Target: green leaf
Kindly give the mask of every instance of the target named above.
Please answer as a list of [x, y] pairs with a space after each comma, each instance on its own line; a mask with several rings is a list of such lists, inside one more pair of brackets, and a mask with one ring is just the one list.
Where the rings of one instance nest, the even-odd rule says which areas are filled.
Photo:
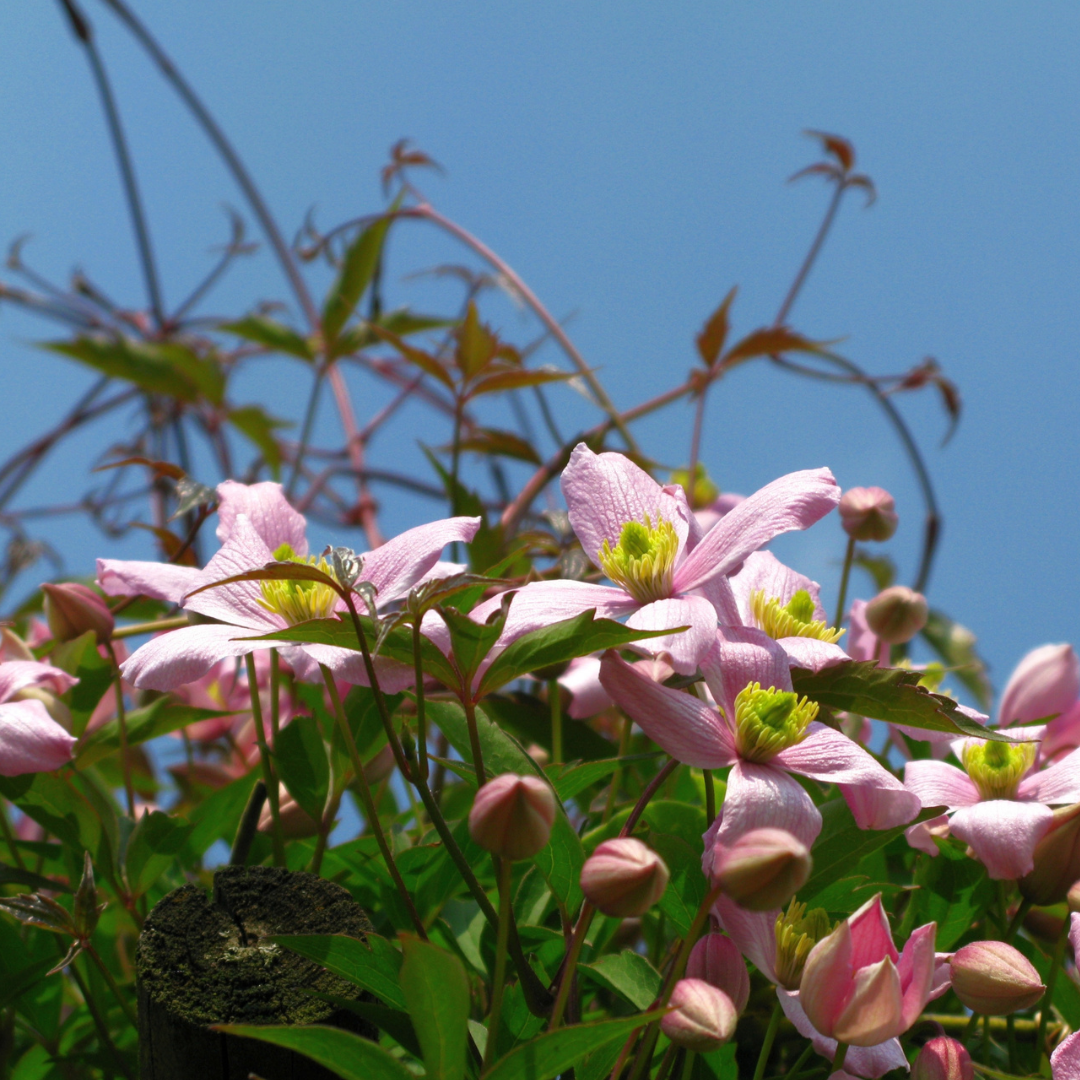
[[416, 1080], [410, 1070], [387, 1051], [369, 1040], [340, 1029], [320, 1025], [300, 1026], [269, 1026], [226, 1024], [212, 1028], [238, 1037], [255, 1039], [298, 1052], [323, 1065], [344, 1080]]
[[50, 660], [56, 666], [78, 678], [79, 682], [68, 691], [66, 698], [72, 717], [72, 734], [77, 737], [83, 734], [91, 715], [113, 682], [112, 664], [99, 653], [94, 632], [90, 631], [73, 640], [54, 647]]
[[[1080, 989], [1074, 980], [1059, 972], [1054, 990], [1053, 1004], [1067, 1024], [1075, 1030], [1080, 1024]], [[1029, 959], [1038, 972], [1043, 983], [1047, 984], [1052, 965], [1052, 959], [1031, 942], [1019, 935], [1013, 939], [1014, 946]]]
[[542, 385], [558, 381], [566, 381], [575, 377], [574, 373], [565, 372], [552, 368], [503, 371], [483, 377], [470, 388], [468, 395], [470, 399], [487, 394]]
[[920, 633], [960, 681], [972, 694], [981, 709], [989, 710], [992, 699], [992, 689], [989, 682], [986, 665], [975, 649], [976, 637], [969, 629], [954, 621], [940, 611], [930, 610], [926, 625]]
[[604, 779], [610, 779], [619, 764], [618, 758], [587, 762], [565, 770], [554, 781], [554, 786], [561, 801], [565, 802], [570, 800], [587, 788]]
[[308, 340], [289, 327], [267, 317], [252, 315], [240, 320], [221, 324], [220, 330], [232, 333], [242, 338], [265, 346], [270, 350], [291, 355], [309, 362], [314, 359], [314, 352]]
[[719, 357], [728, 334], [730, 308], [737, 292], [737, 287], [733, 287], [707, 322], [695, 340], [700, 357], [707, 368], [713, 367]]
[[550, 1080], [576, 1065], [588, 1055], [617, 1039], [624, 1038], [632, 1031], [660, 1017], [662, 1010], [623, 1019], [610, 1020], [561, 1028], [544, 1034], [518, 1047], [495, 1064], [485, 1076], [485, 1080]]
[[501, 635], [514, 593], [504, 593], [500, 608], [492, 612], [484, 623], [479, 623], [453, 608], [440, 605], [437, 609], [449, 632], [454, 660], [465, 684], [470, 685], [474, 675]]
[[[474, 430], [473, 434], [461, 441], [459, 447], [460, 451], [469, 451], [492, 456], [503, 456], [540, 466], [543, 462], [536, 450], [528, 441], [513, 433], [497, 429], [480, 427]], [[443, 453], [448, 449], [444, 446]]]
[[360, 1001], [323, 994], [317, 994], [319, 998], [362, 1017], [390, 1036], [417, 1059], [422, 1059], [423, 1053], [410, 1017], [406, 1012], [368, 1001]]
[[367, 943], [344, 935], [280, 935], [273, 937], [272, 941], [321, 965], [334, 974], [368, 991], [393, 1009], [406, 1010], [406, 1000], [399, 983], [399, 972], [403, 957], [386, 939], [372, 933], [367, 933]]
[[793, 351], [815, 353], [820, 352], [822, 343], [814, 342], [784, 326], [772, 326], [756, 330], [735, 344], [722, 360], [722, 365], [725, 370], [754, 357]]
[[88, 850], [97, 859], [102, 833], [100, 822], [91, 803], [69, 783], [52, 773], [35, 773], [12, 778], [0, 778], [0, 793], [55, 837], [77, 851]]
[[278, 733], [274, 754], [280, 778], [299, 806], [315, 821], [321, 820], [326, 803], [330, 777], [327, 753], [317, 719], [311, 716], [297, 716]]
[[387, 231], [391, 221], [390, 216], [382, 216], [362, 231], [347, 250], [337, 278], [325, 302], [322, 323], [323, 333], [328, 344], [333, 343], [352, 314], [363, 293], [374, 277]]
[[185, 847], [193, 830], [192, 826], [182, 819], [156, 810], [141, 816], [128, 842], [125, 860], [128, 884], [134, 895], [139, 897], [158, 878]]
[[[127, 714], [127, 740], [129, 747], [133, 746], [202, 720], [216, 719], [233, 715], [232, 713], [201, 709], [174, 703], [167, 697], [162, 697], [145, 708]], [[76, 749], [76, 769], [81, 770], [111, 754], [120, 752], [120, 732], [118, 722], [115, 718], [82, 739]]]
[[920, 814], [907, 824], [881, 830], [860, 829], [844, 799], [834, 799], [819, 807], [823, 820], [822, 831], [812, 850], [813, 870], [811, 877], [799, 892], [799, 899], [813, 908], [815, 898], [833, 883], [849, 875], [860, 860], [883, 847], [913, 825], [945, 813], [946, 807], [925, 807]]
[[231, 844], [237, 830], [242, 813], [258, 775], [258, 770], [253, 770], [246, 775], [223, 787], [196, 804], [189, 812], [188, 819], [194, 828], [188, 839], [189, 858], [193, 861], [199, 860], [216, 840], [223, 840]]
[[541, 668], [564, 663], [577, 657], [611, 648], [617, 648], [631, 642], [664, 635], [685, 627], [646, 632], [630, 628], [613, 620], [595, 618], [595, 609], [590, 609], [577, 616], [542, 627], [521, 636], [502, 652], [487, 670], [481, 680], [478, 697], [482, 697], [517, 678]]
[[846, 711], [870, 718], [921, 729], [1006, 742], [1016, 741], [1006, 734], [986, 728], [959, 712], [957, 703], [950, 698], [931, 692], [917, 684], [922, 673], [914, 669], [877, 667], [875, 661], [846, 661], [814, 673], [804, 669], [792, 668], [794, 690], [833, 711]]
[[406, 935], [403, 939], [404, 960], [400, 972], [400, 982], [416, 1034], [422, 1048], [426, 1074], [432, 1080], [463, 1080], [467, 1045], [467, 1024], [471, 1002], [469, 982], [464, 965], [457, 957], [428, 942]]
[[[536, 696], [515, 691], [486, 696], [483, 702], [484, 711], [505, 730], [509, 730], [525, 745], [536, 743], [551, 751], [551, 725], [549, 704]], [[564, 755], [568, 760], [589, 762], [609, 758], [616, 748], [613, 743], [582, 722], [564, 723], [563, 737]]]
[[624, 950], [620, 953], [604, 955], [593, 964], [581, 964], [580, 969], [589, 972], [592, 977], [602, 985], [618, 993], [639, 1010], [646, 1010], [658, 997], [661, 984], [661, 975], [645, 957], [631, 950]]
[[966, 855], [963, 844], [947, 841], [937, 843], [941, 853], [934, 858], [922, 853], [915, 868], [914, 883], [918, 888], [910, 901], [916, 904], [916, 923], [921, 924], [931, 921], [937, 922], [936, 947], [939, 951], [951, 951], [974, 924], [980, 921], [996, 899], [997, 892], [982, 864]]
[[275, 434], [278, 430], [293, 426], [292, 422], [271, 416], [259, 405], [249, 405], [228, 410], [227, 420], [259, 450], [275, 479], [279, 478], [281, 459], [281, 448]]

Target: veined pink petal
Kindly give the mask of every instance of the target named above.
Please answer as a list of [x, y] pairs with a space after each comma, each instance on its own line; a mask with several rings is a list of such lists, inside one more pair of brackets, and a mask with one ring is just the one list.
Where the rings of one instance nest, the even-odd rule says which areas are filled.
[[900, 958], [893, 942], [890, 924], [881, 902], [881, 895], [877, 895], [862, 905], [847, 921], [850, 927], [852, 939], [852, 964], [856, 969], [889, 957], [894, 963]]
[[704, 597], [714, 606], [719, 622], [723, 625], [738, 626], [743, 622], [736, 599], [733, 592], [730, 579], [722, 575], [711, 579], [692, 591], [692, 595], [699, 595]]
[[1063, 804], [1080, 802], [1080, 749], [1077, 749], [1047, 768], [1029, 773], [1020, 783], [1018, 790], [1018, 798], [1025, 800], [1034, 800], [1048, 804]]
[[79, 681], [58, 667], [36, 661], [12, 660], [0, 664], [0, 702], [6, 701], [19, 691], [28, 687], [45, 687], [59, 694], [65, 692]]
[[387, 541], [382, 546], [363, 555], [364, 564], [361, 577], [375, 586], [379, 605], [404, 596], [435, 566], [444, 547], [453, 542], [471, 542], [481, 523], [480, 517], [455, 517], [435, 521], [410, 529]]
[[722, 626], [718, 629], [715, 645], [700, 664], [708, 686], [715, 699], [725, 711], [730, 721], [734, 722], [734, 700], [749, 683], [758, 682], [764, 688], [774, 687], [779, 690], [790, 691], [792, 687], [786, 654], [777, 642], [760, 631], [749, 627]]
[[689, 626], [687, 630], [635, 643], [635, 647], [652, 655], [668, 653], [675, 671], [685, 675], [693, 674], [709, 651], [716, 637], [717, 615], [713, 605], [703, 597], [689, 596], [655, 601], [640, 608], [626, 620], [626, 626], [647, 631]]
[[1080, 1032], [1075, 1032], [1060, 1042], [1051, 1055], [1050, 1061], [1052, 1076], [1052, 1080], [1080, 1080]]
[[[317, 664], [324, 664], [341, 681], [352, 685], [369, 686], [369, 681], [362, 655], [359, 651], [321, 644], [305, 644], [302, 648], [302, 653]], [[391, 694], [397, 693], [414, 685], [415, 675], [412, 666], [380, 656], [374, 656], [373, 663], [380, 686], [384, 693]], [[317, 668], [302, 677], [317, 682], [322, 677]]]
[[1070, 916], [1069, 938], [1070, 944], [1073, 948], [1074, 956], [1080, 955], [1080, 914], [1073, 912]]
[[845, 642], [845, 649], [852, 659], [861, 661], [874, 660], [880, 667], [888, 666], [890, 654], [889, 644], [880, 640], [867, 624], [865, 616], [866, 601], [857, 599], [852, 602], [849, 617], [849, 627]]
[[897, 965], [903, 996], [903, 1003], [900, 1032], [906, 1031], [916, 1020], [930, 999], [933, 990], [937, 966], [934, 945], [937, 923], [928, 923], [915, 929], [905, 944]]
[[662, 686], [619, 658], [614, 652], [609, 652], [602, 660], [600, 678], [602, 686], [650, 738], [676, 759], [694, 767], [710, 769], [723, 767], [736, 760], [734, 742], [728, 727], [716, 711], [691, 695]]
[[775, 924], [779, 911], [752, 911], [741, 907], [725, 895], [721, 894], [713, 909], [722, 926], [745, 957], [772, 982], [776, 983], [776, 947]]
[[838, 644], [807, 637], [785, 637], [777, 640], [786, 654], [790, 665], [816, 672], [852, 658]]
[[1028, 723], [1065, 712], [1075, 703], [1080, 695], [1080, 659], [1069, 644], [1048, 644], [1030, 651], [1022, 658], [1013, 672], [1002, 694], [998, 716], [999, 725], [1004, 726], [1017, 722]]
[[217, 490], [219, 499], [217, 537], [223, 545], [230, 539], [240, 515], [246, 516], [265, 545], [272, 552], [287, 542], [296, 556], [308, 555], [305, 518], [288, 503], [280, 483], [262, 482], [250, 485], [228, 480], [218, 485]]
[[917, 795], [925, 806], [946, 806], [952, 808], [974, 805], [981, 797], [975, 784], [961, 769], [936, 760], [925, 759], [906, 762], [904, 769], [904, 786]]
[[236, 639], [250, 636], [253, 631], [231, 625], [207, 624], [181, 628], [154, 638], [139, 648], [121, 667], [121, 674], [126, 681], [141, 689], [168, 691], [203, 677], [221, 658], [241, 656], [268, 646], [263, 642]]
[[586, 719], [608, 708], [613, 704], [611, 698], [601, 684], [599, 679], [601, 663], [600, 658], [595, 656], [577, 658], [571, 661], [567, 670], [558, 680], [560, 686], [570, 693], [571, 699], [567, 712], [573, 719]]
[[655, 527], [658, 516], [673, 524], [679, 539], [680, 553], [685, 545], [689, 529], [685, 507], [646, 473], [622, 454], [608, 452], [596, 455], [583, 443], [578, 443], [562, 476], [561, 484], [568, 508], [570, 522], [588, 558], [598, 566], [598, 555], [606, 539], [613, 549], [619, 540], [623, 526], [632, 521], [643, 523], [648, 516]]
[[1042, 803], [1005, 800], [989, 800], [958, 810], [950, 820], [950, 832], [969, 845], [986, 867], [990, 878], [1000, 880], [1018, 879], [1033, 870], [1033, 849], [1052, 824], [1053, 812]]
[[753, 552], [780, 534], [809, 527], [833, 509], [840, 502], [840, 489], [828, 468], [792, 473], [773, 481], [736, 506], [712, 528], [675, 571], [675, 590], [683, 593], [699, 586], [714, 576], [731, 572]]
[[750, 626], [757, 626], [750, 605], [750, 596], [757, 591], [762, 591], [767, 599], [778, 599], [781, 605], [786, 605], [798, 591], [803, 590], [809, 593], [814, 603], [814, 620], [825, 621], [827, 616], [820, 602], [820, 585], [782, 563], [769, 551], [756, 551], [747, 556], [741, 570], [730, 579], [737, 600], [743, 624]]
[[843, 1011], [836, 1021], [833, 1033], [837, 1039], [855, 1045], [872, 1046], [901, 1033], [902, 999], [899, 975], [892, 960], [887, 957], [878, 962], [859, 968], [854, 974], [852, 993]]
[[809, 1021], [817, 1031], [827, 1036], [833, 1036], [835, 1026], [852, 994], [854, 969], [853, 960], [854, 945], [848, 920], [843, 920], [829, 935], [818, 942], [810, 951], [803, 971], [800, 988], [800, 1002]]
[[105, 559], [97, 559], [97, 582], [107, 596], [142, 596], [179, 604], [187, 593], [200, 584], [202, 571], [192, 567], [155, 562]]
[[56, 770], [72, 759], [72, 750], [76, 741], [63, 727], [50, 717], [42, 702], [34, 700], [0, 703], [0, 776], [11, 777], [29, 773]]
[[717, 834], [718, 840], [729, 845], [750, 829], [769, 827], [786, 829], [808, 848], [812, 847], [822, 827], [821, 814], [800, 784], [779, 768], [737, 760], [729, 773], [727, 790], [722, 808], [722, 821]]
[[905, 831], [905, 837], [911, 847], [935, 857], [940, 853], [934, 839], [934, 835], [940, 835], [943, 827], [947, 831], [949, 817], [945, 813], [936, 817], [915, 825]]

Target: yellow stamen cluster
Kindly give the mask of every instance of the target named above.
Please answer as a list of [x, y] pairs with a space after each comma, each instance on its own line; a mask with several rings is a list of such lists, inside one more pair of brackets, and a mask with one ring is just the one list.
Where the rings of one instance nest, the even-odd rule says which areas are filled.
[[829, 628], [825, 622], [814, 619], [814, 601], [807, 590], [798, 590], [788, 603], [782, 606], [778, 598], [768, 598], [763, 590], [755, 590], [750, 597], [750, 606], [755, 622], [766, 634], [775, 639], [786, 637], [809, 637], [832, 644], [838, 641], [845, 631], [837, 628]]
[[735, 701], [735, 742], [742, 759], [757, 762], [768, 761], [786, 748], [797, 744], [805, 738], [809, 724], [816, 718], [820, 706], [804, 697], [800, 700], [796, 694], [775, 689], [764, 689], [756, 682], [749, 685], [738, 694]]
[[644, 524], [633, 520], [622, 527], [618, 542], [614, 549], [606, 539], [597, 557], [599, 565], [611, 581], [620, 586], [642, 604], [669, 597], [671, 593], [675, 561], [678, 551], [678, 536], [673, 525], [658, 515], [654, 527], [650, 517], [646, 514]]
[[805, 904], [800, 904], [793, 897], [786, 912], [778, 915], [775, 924], [776, 956], [775, 972], [780, 985], [791, 991], [798, 990], [807, 956], [814, 945], [828, 935], [832, 929], [827, 912], [820, 908], [807, 912]]
[[[284, 579], [260, 582], [262, 598], [257, 601], [266, 611], [282, 616], [290, 626], [316, 619], [328, 618], [333, 613], [338, 597], [337, 593], [328, 585], [320, 582]], [[306, 558], [295, 555], [290, 545], [286, 543], [273, 552], [275, 561], [312, 565], [332, 578], [334, 573], [325, 559], [312, 556]]]
[[1033, 765], [1037, 750], [1036, 743], [1013, 744], [994, 741], [979, 742], [974, 740], [967, 743], [962, 752], [962, 764], [984, 799], [1014, 799], [1021, 780]]

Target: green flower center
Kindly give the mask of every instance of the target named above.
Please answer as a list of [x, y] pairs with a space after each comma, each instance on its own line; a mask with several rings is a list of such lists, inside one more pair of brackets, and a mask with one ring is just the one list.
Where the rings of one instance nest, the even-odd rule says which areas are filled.
[[669, 597], [671, 593], [675, 559], [678, 551], [678, 536], [673, 525], [658, 515], [655, 527], [647, 514], [644, 524], [634, 521], [626, 523], [622, 528], [617, 545], [613, 550], [606, 539], [598, 555], [599, 565], [610, 580], [623, 588], [640, 603], [647, 603]]
[[[315, 619], [328, 618], [333, 612], [338, 596], [330, 586], [320, 582], [284, 579], [260, 581], [262, 596], [257, 602], [267, 611], [280, 615], [290, 626]], [[313, 566], [332, 577], [334, 573], [325, 559], [312, 556], [306, 558], [297, 556], [289, 544], [285, 543], [274, 551], [274, 560], [280, 562], [291, 562]]]
[[814, 945], [828, 935], [832, 929], [827, 912], [820, 908], [807, 912], [805, 904], [800, 904], [793, 897], [786, 912], [779, 914], [775, 922], [776, 962], [775, 969], [778, 983], [790, 991], [798, 990], [807, 956]]
[[969, 776], [976, 785], [984, 799], [1015, 799], [1020, 781], [1033, 765], [1037, 750], [1036, 743], [1009, 744], [997, 741], [980, 742], [969, 742], [962, 750], [962, 762]]
[[820, 706], [804, 697], [800, 700], [795, 693], [782, 691], [772, 688], [764, 690], [755, 682], [743, 689], [735, 699], [735, 738], [738, 751], [743, 759], [755, 762], [765, 762], [787, 748], [800, 742], [805, 738], [809, 724], [816, 718]]
[[787, 604], [782, 606], [778, 598], [767, 598], [764, 590], [755, 590], [750, 597], [750, 605], [755, 621], [764, 632], [774, 639], [786, 637], [804, 637], [817, 639], [832, 644], [839, 640], [845, 631], [837, 628], [829, 628], [825, 622], [814, 619], [814, 601], [807, 590], [798, 590]]
[[701, 509], [713, 503], [720, 496], [720, 490], [717, 486], [708, 476], [702, 462], [697, 462], [695, 467], [693, 484], [690, 483], [690, 475], [688, 469], [680, 469], [672, 471], [670, 478], [671, 483], [680, 485], [686, 491], [689, 503], [692, 509], [696, 510]]

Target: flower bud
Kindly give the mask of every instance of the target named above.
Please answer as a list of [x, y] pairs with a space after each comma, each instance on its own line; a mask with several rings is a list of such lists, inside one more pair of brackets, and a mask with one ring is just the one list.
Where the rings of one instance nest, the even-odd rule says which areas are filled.
[[387, 778], [393, 771], [395, 764], [395, 760], [392, 747], [387, 742], [364, 766], [364, 776], [370, 785], [377, 785]]
[[70, 641], [89, 631], [94, 631], [98, 644], [107, 643], [111, 638], [114, 627], [113, 615], [101, 597], [87, 586], [78, 583], [67, 582], [58, 584], [44, 583], [41, 587], [44, 594], [44, 608], [50, 631], [57, 642]]
[[531, 858], [544, 848], [549, 839], [556, 812], [555, 797], [550, 787], [538, 777], [503, 774], [484, 785], [477, 793], [469, 817], [469, 831], [473, 840], [491, 853], [514, 861]]
[[720, 933], [709, 933], [698, 940], [688, 958], [686, 972], [687, 978], [703, 981], [723, 991], [730, 1000], [739, 1015], [745, 1010], [750, 992], [750, 982], [745, 963], [739, 949], [729, 937]]
[[669, 1003], [672, 1008], [661, 1020], [661, 1029], [671, 1042], [690, 1051], [701, 1053], [711, 1052], [730, 1040], [735, 1030], [738, 1015], [734, 1005], [724, 992], [704, 981], [694, 978], [679, 980], [672, 993]]
[[809, 851], [795, 836], [783, 829], [761, 828], [748, 831], [729, 846], [719, 843], [714, 847], [712, 873], [713, 883], [739, 905], [750, 910], [763, 911], [779, 909], [785, 905], [809, 877], [812, 863]]
[[839, 510], [842, 526], [849, 536], [858, 541], [885, 541], [892, 537], [899, 525], [893, 497], [881, 487], [856, 487], [845, 492], [839, 504]]
[[911, 1080], [974, 1080], [973, 1064], [969, 1054], [963, 1045], [956, 1040], [947, 1036], [939, 1036], [927, 1042], [919, 1052], [912, 1067]]
[[1074, 805], [1056, 809], [1049, 829], [1035, 847], [1033, 854], [1033, 869], [1018, 882], [1021, 895], [1035, 905], [1047, 906], [1059, 903], [1067, 897], [1072, 887], [1080, 877], [1080, 802]]
[[983, 941], [969, 944], [954, 953], [950, 961], [951, 983], [960, 1001], [974, 1012], [989, 1015], [1006, 1015], [1032, 1007], [1042, 996], [1046, 989], [1033, 965], [1014, 947], [999, 941]]
[[580, 877], [580, 885], [588, 900], [604, 914], [617, 917], [632, 917], [644, 914], [662, 895], [669, 879], [669, 871], [660, 856], [636, 839], [625, 837], [602, 842], [585, 862]]
[[928, 617], [928, 605], [924, 596], [905, 586], [890, 586], [865, 605], [865, 616], [867, 624], [878, 638], [891, 644], [901, 644], [910, 641], [926, 624]]
[[[279, 790], [279, 818], [283, 839], [300, 839], [316, 836], [319, 831], [318, 823], [304, 810], [296, 802], [281, 784]], [[271, 834], [273, 830], [273, 817], [268, 799], [262, 807], [257, 828], [260, 833]]]
[[998, 715], [999, 725], [1004, 726], [1016, 723], [1033, 724], [1049, 716], [1062, 714], [1072, 706], [1080, 695], [1080, 659], [1069, 644], [1048, 644], [1031, 650], [1020, 661], [1010, 677], [1001, 696]]

